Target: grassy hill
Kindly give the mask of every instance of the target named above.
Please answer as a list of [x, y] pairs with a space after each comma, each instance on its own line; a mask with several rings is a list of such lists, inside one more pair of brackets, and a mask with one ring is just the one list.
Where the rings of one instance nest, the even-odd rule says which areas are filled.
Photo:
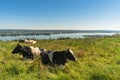
[[21, 44], [24, 45], [28, 45], [37, 46], [42, 48], [46, 48], [48, 50], [66, 50], [67, 48], [71, 48], [74, 52], [79, 61], [76, 62], [68, 61], [68, 65], [66, 65], [65, 69], [59, 69], [48, 66], [44, 66], [41, 62], [41, 60], [36, 59], [32, 61], [33, 60], [28, 60], [24, 61], [21, 55], [16, 54], [12, 54], [11, 52], [14, 48], [18, 42], [11, 41], [5, 42], [0, 41], [0, 80], [120, 80], [120, 38], [114, 37], [116, 38], [108, 38], [80, 39], [76, 39], [58, 40], [37, 40], [38, 44], [33, 45], [31, 44]]

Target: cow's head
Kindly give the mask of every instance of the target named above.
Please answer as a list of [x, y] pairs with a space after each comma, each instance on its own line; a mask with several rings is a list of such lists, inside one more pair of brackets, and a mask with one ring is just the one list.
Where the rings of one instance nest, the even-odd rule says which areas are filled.
[[67, 49], [65, 53], [66, 54], [66, 58], [68, 58], [68, 59], [73, 61], [77, 61], [77, 59], [74, 54], [72, 50], [71, 49]]
[[41, 53], [42, 54], [46, 52], [46, 49], [40, 48], [39, 49]]
[[21, 50], [22, 46], [20, 44], [16, 44], [18, 45], [13, 49], [12, 54], [18, 53], [22, 51]]

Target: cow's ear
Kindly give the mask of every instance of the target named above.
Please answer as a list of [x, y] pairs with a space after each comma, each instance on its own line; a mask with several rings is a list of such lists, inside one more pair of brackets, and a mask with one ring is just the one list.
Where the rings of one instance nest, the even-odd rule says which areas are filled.
[[64, 52], [67, 53], [69, 52], [69, 48]]
[[72, 49], [68, 48], [67, 51], [70, 51]]

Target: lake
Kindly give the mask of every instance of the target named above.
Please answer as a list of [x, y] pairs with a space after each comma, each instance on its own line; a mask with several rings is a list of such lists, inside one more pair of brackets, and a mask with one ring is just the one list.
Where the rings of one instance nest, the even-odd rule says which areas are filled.
[[83, 33], [79, 32], [81, 33], [61, 33], [57, 34], [43, 35], [30, 35], [24, 36], [26, 35], [14, 36], [0, 36], [0, 40], [4, 41], [8, 41], [9, 39], [9, 41], [13, 40], [24, 39], [28, 38], [31, 39], [57, 39], [61, 37], [64, 38], [68, 38], [66, 37], [73, 38], [87, 38], [83, 35], [102, 35], [111, 36], [116, 33]]

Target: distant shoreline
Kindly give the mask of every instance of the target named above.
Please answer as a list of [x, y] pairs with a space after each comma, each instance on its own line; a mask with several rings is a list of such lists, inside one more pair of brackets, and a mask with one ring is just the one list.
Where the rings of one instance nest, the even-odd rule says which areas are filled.
[[120, 31], [108, 30], [28, 30], [12, 29], [0, 29], [0, 40], [4, 41], [11, 40], [9, 41], [14, 40], [23, 39], [27, 38], [32, 39], [64, 39], [68, 38], [67, 39], [75, 38], [79, 39], [77, 38], [96, 38], [105, 37], [109, 37], [113, 35], [114, 34], [119, 34], [120, 32]]
[[47, 35], [56, 34], [60, 34], [73, 33], [120, 33], [120, 31], [116, 31], [112, 30], [114, 31], [110, 30], [27, 30], [23, 29], [25, 30], [15, 29], [0, 29], [0, 36], [23, 36], [36, 35]]

